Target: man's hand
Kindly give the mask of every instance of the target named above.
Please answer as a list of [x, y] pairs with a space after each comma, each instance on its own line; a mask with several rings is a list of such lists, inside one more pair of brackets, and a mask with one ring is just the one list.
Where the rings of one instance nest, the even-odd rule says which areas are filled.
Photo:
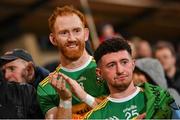
[[72, 94], [70, 90], [66, 88], [66, 82], [63, 78], [59, 73], [55, 73], [54, 75], [54, 73], [50, 73], [49, 78], [49, 82], [56, 90], [59, 94], [62, 100], [68, 100], [72, 98]]
[[66, 81], [69, 85], [71, 89], [71, 90], [80, 100], [84, 100], [87, 94], [77, 82], [69, 77], [61, 73], [59, 73], [59, 76], [63, 78], [62, 79]]
[[[72, 94], [70, 93], [72, 92], [77, 97], [82, 101], [89, 105], [90, 107], [94, 108], [99, 102], [93, 97], [85, 92], [83, 88], [74, 80], [67, 76], [62, 73], [55, 73], [57, 74], [52, 74], [50, 78], [51, 79], [50, 82], [55, 89], [57, 90], [61, 97], [61, 99], [66, 100], [68, 99], [66, 98], [72, 98]], [[69, 85], [71, 89], [71, 92], [67, 89], [65, 83], [69, 84]], [[57, 80], [58, 79], [60, 80]]]

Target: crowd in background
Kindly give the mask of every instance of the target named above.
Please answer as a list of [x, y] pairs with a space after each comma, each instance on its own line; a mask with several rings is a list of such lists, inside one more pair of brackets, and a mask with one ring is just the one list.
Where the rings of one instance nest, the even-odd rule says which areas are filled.
[[[53, 45], [57, 47], [60, 52], [59, 54], [60, 58], [59, 61], [53, 61], [49, 64], [45, 66], [39, 66], [35, 65], [34, 61], [30, 54], [25, 50], [17, 48], [8, 51], [1, 56], [0, 61], [1, 68], [0, 87], [1, 92], [0, 103], [0, 118], [19, 118], [23, 119], [40, 118], [53, 118], [59, 109], [53, 109], [54, 107], [59, 105], [59, 98], [65, 95], [61, 93], [61, 89], [58, 95], [56, 91], [58, 90], [57, 83], [54, 83], [53, 78], [60, 79], [58, 75], [54, 75], [60, 71], [68, 76], [72, 77], [74, 79], [78, 79], [81, 84], [81, 87], [85, 87], [87, 93], [83, 94], [89, 94], [95, 97], [99, 98], [105, 95], [108, 95], [108, 89], [105, 83], [99, 77], [97, 81], [91, 81], [95, 83], [83, 83], [83, 77], [79, 78], [78, 74], [84, 74], [86, 78], [95, 79], [95, 68], [96, 66], [93, 58], [91, 58], [94, 54], [94, 50], [91, 45], [91, 42], [88, 38], [87, 31], [83, 29], [86, 33], [81, 39], [85, 39], [86, 43], [81, 43], [87, 49], [82, 53], [82, 60], [76, 65], [80, 70], [83, 64], [91, 64], [87, 68], [94, 71], [92, 75], [87, 75], [89, 71], [84, 68], [81, 70], [84, 72], [76, 72], [76, 69], [71, 65], [71, 61], [76, 61], [76, 57], [81, 57], [77, 52], [81, 52], [80, 50], [75, 52], [73, 51], [64, 50], [66, 53], [61, 52], [62, 47], [60, 42], [55, 39], [59, 39], [56, 34], [56, 30], [61, 28], [57, 28], [54, 30], [53, 26], [55, 23], [53, 23], [54, 16], [50, 19], [52, 23], [51, 27], [52, 34], [50, 34], [50, 40]], [[176, 49], [172, 43], [166, 40], [160, 40], [155, 43], [151, 44], [149, 40], [146, 40], [140, 37], [133, 37], [125, 38], [119, 33], [115, 31], [113, 25], [107, 24], [102, 27], [99, 37], [100, 44], [102, 44], [107, 40], [114, 38], [119, 38], [126, 39], [131, 47], [132, 51], [132, 58], [136, 59], [134, 72], [133, 73], [133, 80], [135, 85], [140, 85], [144, 83], [148, 82], [152, 84], [157, 85], [169, 92], [171, 96], [175, 99], [175, 102], [179, 107], [180, 103], [180, 78], [179, 53], [174, 49]], [[79, 103], [79, 101], [83, 101], [85, 99], [77, 95], [77, 97], [73, 97], [73, 104]], [[75, 18], [71, 20], [77, 20], [77, 24], [79, 24], [79, 18], [76, 18], [78, 16], [70, 16]], [[65, 37], [67, 31], [61, 31], [62, 38]], [[102, 82], [102, 86], [96, 86], [96, 82]], [[82, 29], [78, 28], [70, 32], [76, 32]], [[71, 90], [79, 85], [74, 86], [70, 83]], [[49, 73], [54, 71], [53, 76], [49, 76]], [[80, 44], [80, 43], [72, 43], [68, 45], [71, 45]], [[80, 110], [75, 113], [81, 113], [85, 114]], [[37, 96], [36, 90], [40, 91]], [[63, 18], [68, 21], [70, 18]], [[91, 108], [86, 107], [87, 111]], [[59, 22], [62, 22], [60, 18], [59, 17]], [[85, 26], [83, 22], [82, 28]], [[64, 93], [69, 93], [69, 90]], [[63, 27], [67, 27], [65, 26], [65, 22]], [[77, 94], [75, 91], [73, 94]], [[91, 103], [90, 106], [94, 106]], [[64, 24], [60, 23], [56, 23], [57, 24]], [[51, 82], [48, 81], [50, 78]], [[98, 102], [103, 100], [100, 99]], [[37, 101], [40, 100], [40, 103]], [[65, 101], [65, 99], [61, 101]], [[66, 106], [67, 108], [70, 106]]]

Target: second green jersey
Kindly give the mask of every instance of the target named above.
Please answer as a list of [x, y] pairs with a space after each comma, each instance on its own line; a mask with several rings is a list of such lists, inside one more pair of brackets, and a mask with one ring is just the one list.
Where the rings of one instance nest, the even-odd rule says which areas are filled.
[[91, 112], [87, 116], [88, 119], [105, 119], [112, 120], [127, 119], [131, 119], [136, 116], [145, 112], [144, 105], [145, 107], [144, 100], [145, 102], [144, 97], [142, 90], [141, 92], [139, 86], [136, 91], [131, 95], [125, 98], [119, 99], [117, 99], [109, 97], [105, 100], [97, 107]]
[[125, 98], [119, 99], [117, 99], [109, 97], [105, 100], [97, 107], [91, 112], [87, 116], [88, 119], [107, 119], [112, 120], [127, 119], [131, 119], [136, 116], [145, 112], [144, 106], [145, 106], [144, 94], [140, 89], [138, 86], [136, 91], [131, 95]]
[[174, 113], [173, 112], [171, 104], [173, 104], [174, 100], [173, 99], [167, 91], [162, 89], [158, 86], [155, 86], [148, 83], [145, 83], [141, 85], [140, 88], [141, 91], [136, 95], [137, 92], [134, 93], [134, 95], [130, 95], [130, 97], [129, 99], [125, 98], [127, 100], [125, 101], [121, 99], [113, 100], [115, 99], [109, 98], [107, 99], [92, 110], [87, 114], [86, 113], [85, 119], [117, 119], [115, 120], [122, 119], [129, 119], [136, 118], [137, 115], [144, 113], [146, 113], [145, 118], [146, 119], [169, 119], [173, 118]]

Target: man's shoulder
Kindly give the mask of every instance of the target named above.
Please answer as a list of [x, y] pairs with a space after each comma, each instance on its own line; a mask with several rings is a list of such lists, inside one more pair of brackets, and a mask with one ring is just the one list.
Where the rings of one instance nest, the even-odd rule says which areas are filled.
[[[101, 113], [103, 108], [105, 108], [105, 107], [107, 104], [109, 100], [107, 98], [105, 99], [98, 105], [90, 111], [85, 115], [85, 119], [89, 119], [93, 118], [94, 115], [97, 117], [97, 115], [100, 115], [99, 113]], [[96, 115], [95, 115], [95, 114], [96, 114]]]
[[38, 87], [45, 87], [49, 82], [49, 76], [48, 76], [42, 80], [39, 84]]
[[[48, 76], [47, 76], [39, 83], [38, 88], [40, 87], [44, 87], [49, 84], [49, 73]], [[58, 66], [55, 71], [51, 73], [53, 74], [54, 72], [54, 74], [58, 72], [60, 68]]]
[[48, 72], [50, 71], [46, 69], [46, 68], [38, 66], [35, 67], [35, 71], [37, 74], [41, 74], [45, 76], [48, 76], [50, 72]]
[[89, 68], [93, 68], [91, 67], [95, 68], [97, 66], [96, 63], [95, 58], [94, 60], [93, 56], [89, 56], [91, 57], [85, 62], [86, 63], [82, 65], [82, 68], [87, 68], [85, 69]]

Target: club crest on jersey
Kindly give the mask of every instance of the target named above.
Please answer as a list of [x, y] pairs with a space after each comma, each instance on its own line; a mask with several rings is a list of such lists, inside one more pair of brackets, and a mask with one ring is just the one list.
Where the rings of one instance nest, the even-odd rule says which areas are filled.
[[76, 81], [81, 82], [86, 80], [86, 77], [82, 76]]

